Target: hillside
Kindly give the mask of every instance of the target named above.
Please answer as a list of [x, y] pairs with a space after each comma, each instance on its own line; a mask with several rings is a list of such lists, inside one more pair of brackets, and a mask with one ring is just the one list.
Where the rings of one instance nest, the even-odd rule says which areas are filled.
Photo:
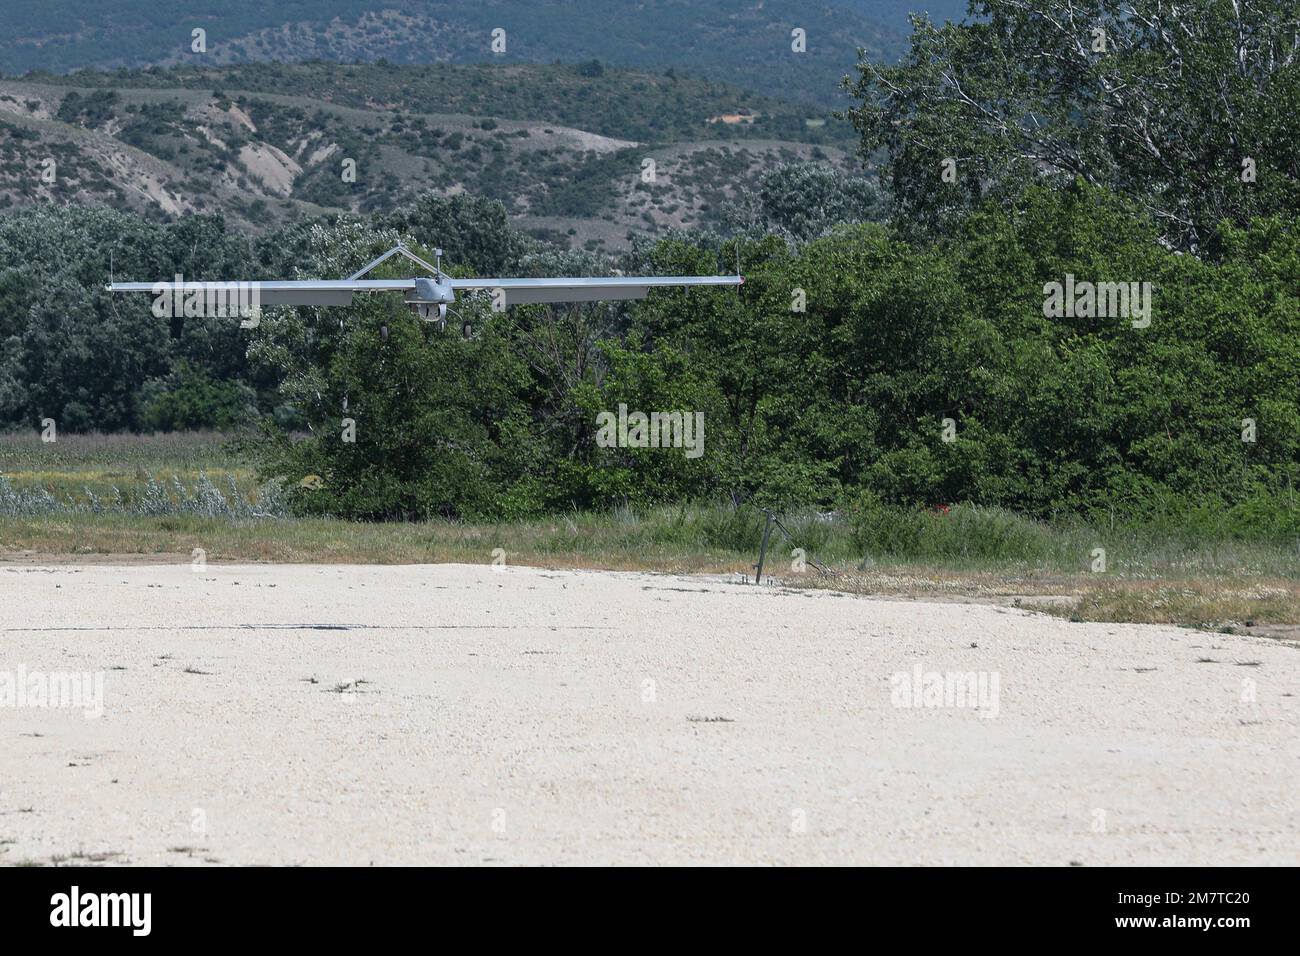
[[[620, 248], [636, 233], [654, 233], [671, 226], [716, 226], [730, 197], [776, 163], [815, 158], [851, 169], [853, 142], [845, 125], [825, 114], [712, 82], [684, 77], [580, 67], [411, 67], [314, 63], [71, 75], [44, 80], [0, 80], [0, 209], [49, 201], [103, 203], [166, 219], [197, 211], [221, 211], [253, 232], [319, 213], [386, 211], [431, 189], [446, 194], [466, 192], [500, 200], [523, 229], [587, 248]], [[648, 160], [654, 163], [653, 182], [642, 177]]]
[[896, 30], [906, 32], [909, 27], [908, 17], [910, 13], [926, 13], [936, 23], [946, 20], [957, 21], [967, 17], [968, 0], [830, 0], [835, 4], [866, 18], [887, 25]]
[[[10, 74], [194, 63], [209, 65], [256, 61], [299, 62], [318, 58], [342, 62], [447, 63], [526, 63], [602, 61], [618, 67], [661, 69], [676, 68], [787, 98], [827, 105], [838, 102], [838, 80], [852, 69], [858, 47], [890, 59], [902, 51], [908, 24], [893, 2], [885, 21], [872, 15], [866, 5], [822, 0], [481, 0], [287, 0], [271, 5], [254, 0], [174, 0], [164, 18], [148, 0], [91, 3], [87, 0], [17, 0], [6, 5], [7, 28], [0, 38], [0, 72]], [[806, 30], [807, 52], [791, 52], [791, 30]], [[206, 31], [206, 52], [193, 53], [191, 37], [197, 27]], [[505, 51], [492, 51], [493, 30], [505, 30]]]

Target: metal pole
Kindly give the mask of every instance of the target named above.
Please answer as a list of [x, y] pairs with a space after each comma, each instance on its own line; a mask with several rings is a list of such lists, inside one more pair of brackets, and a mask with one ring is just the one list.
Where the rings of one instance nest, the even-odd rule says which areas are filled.
[[765, 511], [766, 519], [763, 537], [761, 543], [759, 560], [756, 569], [755, 585], [761, 584], [761, 578], [773, 520], [773, 515], [771, 511]]

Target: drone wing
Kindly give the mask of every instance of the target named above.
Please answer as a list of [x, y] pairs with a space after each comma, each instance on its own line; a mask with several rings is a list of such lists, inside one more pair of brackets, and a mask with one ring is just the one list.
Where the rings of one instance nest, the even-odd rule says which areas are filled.
[[[346, 306], [351, 304], [356, 293], [394, 292], [417, 293], [417, 279], [388, 280], [357, 279], [230, 282], [111, 283], [107, 291], [118, 293], [149, 293], [155, 295], [243, 296], [241, 301], [252, 301], [260, 305]], [[520, 304], [643, 299], [652, 287], [737, 286], [743, 284], [743, 277], [737, 276], [504, 278], [444, 279], [443, 283], [452, 290], [503, 290], [506, 305]]]
[[449, 284], [454, 290], [500, 290], [504, 292], [506, 305], [519, 304], [641, 299], [647, 297], [650, 288], [702, 286], [737, 286], [743, 284], [743, 277], [731, 276], [619, 277], [498, 278], [450, 279]]
[[108, 291], [118, 293], [149, 293], [155, 295], [187, 295], [198, 293], [207, 296], [234, 296], [239, 295], [260, 305], [346, 306], [351, 304], [355, 293], [394, 292], [412, 292], [415, 287], [415, 279], [392, 280], [298, 280], [288, 281], [113, 283], [107, 286]]

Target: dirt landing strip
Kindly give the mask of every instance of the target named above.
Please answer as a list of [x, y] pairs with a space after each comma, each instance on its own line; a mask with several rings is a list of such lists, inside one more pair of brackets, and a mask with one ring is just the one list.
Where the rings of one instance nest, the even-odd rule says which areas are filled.
[[[458, 566], [61, 567], [0, 567], [0, 862], [265, 863], [576, 863], [1203, 864], [1300, 863], [1300, 648], [1273, 641], [1146, 626], [1076, 624], [1002, 607], [873, 600], [661, 576]], [[46, 707], [80, 674], [81, 706]], [[102, 680], [102, 716], [94, 713], [96, 680]]]

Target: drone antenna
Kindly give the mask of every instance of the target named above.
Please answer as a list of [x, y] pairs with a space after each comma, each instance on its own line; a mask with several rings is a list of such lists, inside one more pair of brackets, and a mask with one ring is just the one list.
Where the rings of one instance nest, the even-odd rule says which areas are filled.
[[435, 268], [440, 278], [443, 274], [441, 267], [441, 263], [444, 253], [441, 247], [434, 248], [435, 264]]

